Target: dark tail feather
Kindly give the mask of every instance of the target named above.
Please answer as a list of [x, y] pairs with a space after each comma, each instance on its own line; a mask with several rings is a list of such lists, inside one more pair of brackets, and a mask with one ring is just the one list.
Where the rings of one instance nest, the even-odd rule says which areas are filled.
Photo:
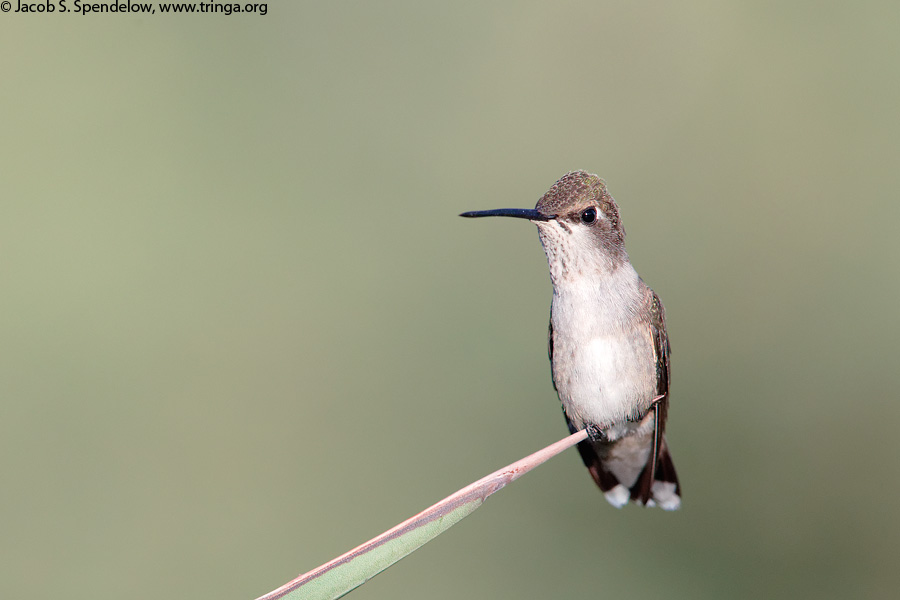
[[664, 438], [662, 438], [656, 461], [649, 460], [635, 484], [631, 489], [630, 499], [647, 506], [659, 506], [665, 510], [674, 510], [680, 507], [681, 501], [681, 492], [676, 472]]
[[618, 479], [610, 472], [603, 468], [602, 464], [596, 450], [590, 441], [586, 441], [578, 444], [578, 449], [584, 463], [595, 482], [601, 490], [605, 493], [615, 488], [619, 485]]

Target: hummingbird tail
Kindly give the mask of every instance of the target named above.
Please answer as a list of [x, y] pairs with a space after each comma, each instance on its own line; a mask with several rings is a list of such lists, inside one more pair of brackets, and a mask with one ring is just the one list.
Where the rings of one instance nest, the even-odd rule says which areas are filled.
[[631, 501], [644, 506], [658, 506], [666, 510], [674, 510], [679, 508], [681, 503], [680, 487], [672, 459], [663, 436], [656, 452], [652, 450], [646, 464], [639, 471], [627, 460], [622, 460], [608, 447], [600, 447], [608, 444], [587, 441], [579, 443], [578, 448], [584, 464], [609, 503], [619, 508]]
[[681, 504], [681, 498], [680, 487], [674, 465], [663, 436], [655, 461], [651, 458], [644, 467], [637, 481], [630, 490], [630, 499], [646, 506], [658, 506], [666, 510], [674, 510], [679, 508]]

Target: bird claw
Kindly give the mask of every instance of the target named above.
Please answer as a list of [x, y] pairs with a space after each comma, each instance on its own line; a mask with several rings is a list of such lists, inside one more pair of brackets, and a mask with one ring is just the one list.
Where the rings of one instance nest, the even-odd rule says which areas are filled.
[[608, 437], [604, 431], [598, 425], [594, 424], [589, 424], [586, 428], [588, 435], [588, 439], [592, 442], [608, 442]]

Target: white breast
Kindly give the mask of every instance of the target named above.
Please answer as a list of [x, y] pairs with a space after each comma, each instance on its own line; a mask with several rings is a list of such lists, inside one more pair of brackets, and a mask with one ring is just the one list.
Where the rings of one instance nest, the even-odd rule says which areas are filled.
[[629, 264], [606, 277], [555, 287], [551, 318], [554, 330], [553, 366], [554, 380], [567, 414], [579, 427], [591, 423], [607, 427], [638, 416], [648, 405], [655, 394], [655, 358], [649, 329], [635, 319], [643, 298], [641, 283]]

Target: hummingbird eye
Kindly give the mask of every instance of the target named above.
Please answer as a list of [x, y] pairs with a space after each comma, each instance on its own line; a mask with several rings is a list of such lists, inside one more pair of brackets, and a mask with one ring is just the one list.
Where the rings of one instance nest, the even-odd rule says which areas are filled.
[[591, 207], [592, 208], [588, 208], [581, 212], [581, 221], [586, 224], [591, 224], [596, 220], [597, 214], [595, 208]]

